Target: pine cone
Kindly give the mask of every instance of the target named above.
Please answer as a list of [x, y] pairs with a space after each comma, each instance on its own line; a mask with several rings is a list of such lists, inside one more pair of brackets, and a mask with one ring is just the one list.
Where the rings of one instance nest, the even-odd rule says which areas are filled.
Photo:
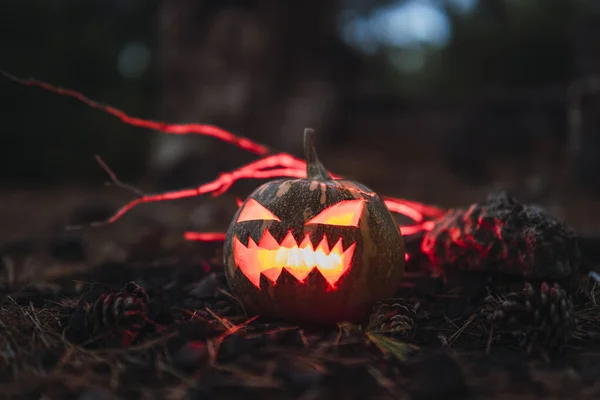
[[367, 329], [368, 331], [380, 333], [388, 333], [399, 336], [406, 337], [411, 337], [415, 334], [416, 325], [415, 321], [416, 311], [414, 306], [403, 299], [395, 299], [380, 303], [375, 306], [374, 311], [371, 315]]
[[520, 338], [520, 346], [525, 347], [528, 353], [537, 350], [552, 352], [562, 349], [574, 333], [576, 322], [572, 300], [566, 291], [556, 283], [551, 286], [543, 281], [537, 290], [532, 284], [526, 283], [522, 291], [509, 293], [505, 296], [489, 296], [486, 300], [486, 305], [481, 313], [502, 333], [506, 332]]

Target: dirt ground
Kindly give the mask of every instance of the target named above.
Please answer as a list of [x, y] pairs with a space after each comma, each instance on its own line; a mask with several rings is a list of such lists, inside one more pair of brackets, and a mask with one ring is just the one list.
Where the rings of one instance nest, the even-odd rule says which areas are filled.
[[[222, 271], [220, 243], [186, 243], [181, 236], [185, 230], [224, 231], [236, 208], [234, 196], [176, 201], [139, 206], [113, 225], [79, 231], [65, 231], [63, 226], [106, 217], [132, 197], [130, 193], [99, 185], [92, 187], [73, 186], [3, 191], [0, 195], [0, 253], [3, 261], [0, 271], [0, 392], [3, 398], [90, 399], [134, 398], [205, 399], [213, 398], [328, 399], [335, 396], [351, 399], [446, 399], [450, 398], [491, 399], [520, 398], [526, 399], [599, 398], [600, 388], [596, 378], [600, 372], [600, 339], [594, 285], [587, 283], [578, 295], [579, 332], [562, 353], [548, 357], [540, 354], [524, 355], [513, 341], [491, 331], [489, 325], [473, 316], [479, 305], [462, 296], [428, 294], [429, 283], [415, 283], [420, 290], [399, 291], [398, 297], [419, 299], [422, 312], [417, 315], [414, 336], [381, 333], [372, 322], [359, 326], [345, 325], [328, 329], [291, 326], [277, 321], [252, 320], [229, 294]], [[103, 337], [91, 339], [80, 305], [81, 298], [111, 290], [118, 291], [132, 279], [149, 293], [148, 320], [135, 332], [132, 344], [124, 345], [123, 331], [107, 329]], [[450, 176], [441, 179], [435, 169], [420, 169], [418, 174], [381, 177], [385, 167], [374, 164], [366, 171], [349, 171], [373, 186], [398, 188], [387, 194], [427, 201], [437, 196], [437, 205], [450, 206], [465, 205], [484, 197], [493, 187], [470, 189]], [[572, 195], [554, 208], [575, 227], [590, 231], [599, 225], [593, 199]], [[425, 185], [419, 182], [432, 182], [437, 174], [439, 185]], [[111, 325], [100, 316], [101, 325]], [[107, 286], [98, 290], [92, 283]], [[383, 312], [375, 309], [372, 318]]]

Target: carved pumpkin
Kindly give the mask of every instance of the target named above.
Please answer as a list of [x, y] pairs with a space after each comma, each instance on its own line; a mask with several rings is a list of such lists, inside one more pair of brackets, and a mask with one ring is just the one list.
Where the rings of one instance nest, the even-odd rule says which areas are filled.
[[304, 139], [307, 179], [281, 179], [269, 182], [256, 189], [241, 206], [231, 222], [224, 245], [224, 259], [226, 275], [230, 288], [247, 310], [261, 315], [299, 322], [330, 323], [362, 320], [377, 301], [393, 296], [399, 285], [404, 268], [404, 243], [395, 220], [380, 197], [364, 185], [347, 180], [333, 180], [316, 155], [313, 140], [314, 131], [306, 129]]

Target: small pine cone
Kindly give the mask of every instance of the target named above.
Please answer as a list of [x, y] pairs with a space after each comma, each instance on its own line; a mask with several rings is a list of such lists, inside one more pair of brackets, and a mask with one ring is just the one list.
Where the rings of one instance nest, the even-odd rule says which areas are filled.
[[139, 330], [145, 324], [145, 320], [149, 299], [144, 289], [134, 282], [129, 282], [121, 291], [114, 293], [102, 293], [92, 302], [85, 302], [83, 306], [86, 315], [85, 324], [87, 331], [91, 334], [97, 334], [105, 330], [116, 329], [128, 329]]
[[494, 324], [495, 328], [502, 332], [507, 332], [521, 338], [520, 344], [529, 353], [535, 350], [542, 350], [550, 352], [562, 349], [571, 337], [575, 329], [576, 323], [573, 304], [569, 294], [556, 283], [551, 286], [547, 282], [542, 282], [537, 290], [530, 283], [526, 283], [522, 291], [518, 292], [512, 292], [503, 297], [497, 296], [489, 296], [486, 300], [486, 305], [483, 311], [483, 315]]
[[394, 300], [378, 304], [371, 315], [367, 329], [372, 332], [387, 333], [404, 337], [411, 337], [415, 334], [416, 326], [415, 320], [416, 312], [415, 307], [402, 299], [394, 299]]

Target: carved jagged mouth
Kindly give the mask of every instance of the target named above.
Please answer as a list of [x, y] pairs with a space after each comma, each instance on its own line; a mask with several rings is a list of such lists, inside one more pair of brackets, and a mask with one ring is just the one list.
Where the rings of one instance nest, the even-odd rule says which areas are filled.
[[325, 234], [318, 246], [314, 249], [308, 232], [300, 244], [298, 244], [290, 231], [280, 244], [266, 228], [258, 244], [251, 238], [248, 239], [248, 246], [244, 245], [238, 238], [234, 237], [233, 249], [235, 262], [244, 275], [256, 286], [260, 288], [260, 278], [261, 274], [274, 283], [276, 282], [284, 268], [299, 281], [303, 282], [312, 270], [316, 268], [333, 288], [340, 277], [349, 269], [354, 253], [356, 243], [352, 243], [347, 249], [343, 248], [341, 237], [334, 247], [330, 249]]

